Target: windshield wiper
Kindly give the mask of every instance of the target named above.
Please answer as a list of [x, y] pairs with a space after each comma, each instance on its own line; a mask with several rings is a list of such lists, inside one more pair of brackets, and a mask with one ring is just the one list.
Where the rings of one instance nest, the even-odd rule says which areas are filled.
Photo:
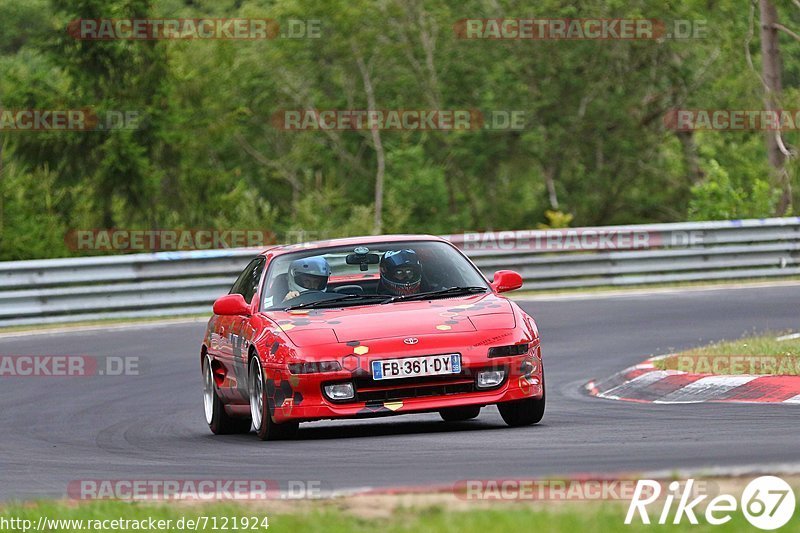
[[286, 311], [323, 306], [327, 304], [346, 302], [365, 301], [369, 302], [374, 301], [379, 301], [383, 304], [404, 301], [431, 299], [444, 296], [463, 294], [470, 294], [483, 293], [487, 291], [486, 287], [472, 286], [457, 287], [459, 286], [439, 290], [414, 294], [393, 296], [382, 294], [343, 294], [323, 299], [290, 306], [283, 309]]
[[427, 292], [405, 295], [394, 296], [382, 303], [391, 303], [401, 301], [406, 301], [430, 299], [445, 296], [461, 294], [470, 294], [483, 293], [487, 291], [487, 287], [471, 286], [458, 287], [458, 286], [439, 290]]
[[360, 295], [356, 294], [342, 294], [335, 297], [322, 299], [286, 307], [284, 310], [287, 311], [313, 307], [330, 303], [336, 303], [346, 301], [363, 300], [370, 301], [379, 300], [383, 301], [390, 298], [392, 296], [376, 294], [364, 294]]

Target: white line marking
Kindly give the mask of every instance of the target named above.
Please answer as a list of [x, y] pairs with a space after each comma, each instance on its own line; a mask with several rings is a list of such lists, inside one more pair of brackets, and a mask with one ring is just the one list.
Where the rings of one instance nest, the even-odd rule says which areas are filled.
[[754, 477], [758, 475], [790, 475], [800, 473], [800, 463], [765, 463], [763, 464], [755, 464], [735, 466], [711, 466], [692, 468], [650, 471], [636, 474], [639, 479], [683, 479], [693, 477]]
[[661, 399], [654, 402], [661, 404], [686, 403], [700, 403], [718, 398], [725, 393], [737, 387], [750, 382], [760, 376], [745, 375], [747, 376], [710, 376], [700, 379], [665, 396]]
[[629, 381], [611, 389], [603, 393], [598, 394], [598, 397], [609, 399], [617, 399], [624, 398], [626, 392], [642, 389], [672, 374], [672, 372], [660, 370], [643, 374]]
[[780, 342], [789, 340], [800, 339], [800, 333], [793, 333], [795, 334], [790, 334], [779, 337], [775, 339], [775, 340]]
[[795, 287], [800, 286], [800, 281], [784, 281], [772, 283], [753, 283], [705, 285], [698, 286], [674, 287], [643, 289], [602, 290], [570, 293], [535, 294], [535, 290], [531, 289], [529, 294], [517, 296], [512, 294], [511, 298], [518, 301], [550, 301], [616, 298], [628, 298], [646, 296], [686, 293], [699, 293], [713, 291], [784, 287]]
[[796, 404], [800, 404], [800, 394], [798, 395], [783, 401], [785, 402], [782, 403]]

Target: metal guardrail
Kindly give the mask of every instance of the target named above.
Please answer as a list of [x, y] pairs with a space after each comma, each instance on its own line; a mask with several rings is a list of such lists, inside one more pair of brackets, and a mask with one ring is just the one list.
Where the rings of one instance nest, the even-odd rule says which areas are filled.
[[[490, 279], [497, 269], [517, 270], [523, 277], [525, 290], [635, 285], [653, 283], [791, 276], [800, 275], [800, 217], [770, 219], [582, 228], [449, 235], [444, 236], [460, 247]], [[113, 318], [176, 315], [210, 312], [210, 306], [216, 297], [227, 293], [234, 279], [250, 259], [258, 253], [258, 249], [232, 249], [228, 250], [177, 252], [10, 262], [0, 262], [0, 326], [52, 323]]]

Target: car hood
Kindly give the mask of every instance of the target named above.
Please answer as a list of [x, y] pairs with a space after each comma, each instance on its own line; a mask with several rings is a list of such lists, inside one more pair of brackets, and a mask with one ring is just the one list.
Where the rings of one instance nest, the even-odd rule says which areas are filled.
[[491, 293], [427, 301], [400, 302], [382, 305], [378, 304], [331, 309], [318, 309], [270, 312], [269, 316], [296, 346], [305, 346], [332, 343], [342, 343], [392, 337], [471, 332], [480, 329], [495, 329], [514, 328], [515, 322], [512, 307], [508, 301]]

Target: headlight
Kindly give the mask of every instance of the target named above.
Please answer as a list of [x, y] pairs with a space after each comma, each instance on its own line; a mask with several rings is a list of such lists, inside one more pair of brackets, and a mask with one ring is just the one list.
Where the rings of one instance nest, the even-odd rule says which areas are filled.
[[354, 396], [354, 390], [353, 385], [350, 381], [345, 383], [341, 383], [326, 385], [324, 387], [325, 394], [329, 399], [337, 401], [352, 399]]
[[529, 349], [529, 343], [523, 343], [521, 344], [509, 345], [489, 348], [488, 357], [500, 357], [522, 355], [526, 354]]
[[293, 363], [288, 365], [289, 371], [293, 374], [306, 374], [326, 372], [335, 372], [341, 370], [341, 364], [337, 361], [324, 361], [322, 362]]

